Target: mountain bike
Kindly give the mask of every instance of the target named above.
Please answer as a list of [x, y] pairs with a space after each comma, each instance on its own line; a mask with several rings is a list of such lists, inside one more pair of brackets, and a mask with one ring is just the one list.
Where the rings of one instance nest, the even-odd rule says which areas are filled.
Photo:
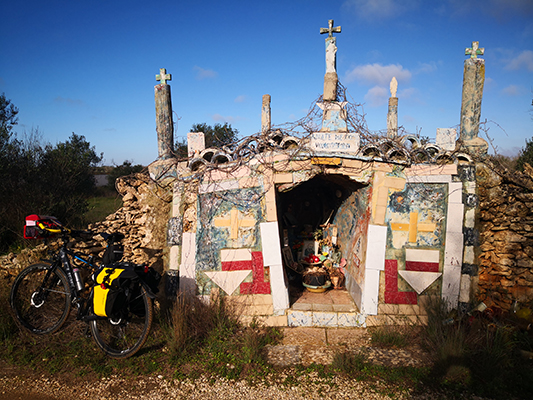
[[[89, 325], [88, 329], [99, 348], [110, 357], [120, 359], [130, 357], [140, 350], [147, 339], [153, 319], [153, 307], [152, 302], [161, 276], [150, 267], [120, 261], [121, 241], [124, 237], [121, 233], [100, 233], [108, 243], [104, 257], [104, 265], [96, 265], [93, 259], [78, 253], [71, 249], [72, 239], [91, 237], [95, 235], [91, 232], [77, 231], [66, 228], [55, 217], [27, 216], [24, 237], [34, 239], [47, 239], [53, 236], [59, 236], [59, 250], [48, 252], [51, 258], [25, 268], [15, 279], [10, 294], [10, 303], [18, 324], [33, 334], [42, 335], [57, 332], [65, 323], [73, 306], [77, 312], [77, 319], [85, 322]], [[101, 301], [107, 302], [116, 297], [123, 300], [116, 303], [109, 315], [96, 315], [94, 306], [96, 290], [106, 293]], [[128, 271], [129, 278], [124, 280], [119, 288], [107, 287], [104, 281], [97, 284], [98, 276], [106, 278], [116, 275], [118, 271]], [[101, 285], [104, 290], [99, 290]]]

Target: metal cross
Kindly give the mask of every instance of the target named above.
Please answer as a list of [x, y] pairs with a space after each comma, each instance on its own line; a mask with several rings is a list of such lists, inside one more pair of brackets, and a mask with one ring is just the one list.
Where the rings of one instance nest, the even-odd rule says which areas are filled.
[[161, 68], [160, 70], [160, 74], [158, 74], [156, 75], [156, 79], [157, 81], [161, 81], [162, 84], [166, 84], [166, 80], [171, 80], [171, 74], [166, 74], [166, 70], [165, 68]]
[[329, 19], [328, 22], [329, 27], [327, 28], [320, 28], [320, 34], [329, 33], [328, 38], [329, 38], [333, 37], [332, 33], [341, 33], [341, 26], [335, 27], [333, 27], [334, 20], [333, 19]]
[[470, 48], [466, 48], [465, 51], [465, 55], [470, 55], [471, 58], [476, 59], [478, 55], [483, 55], [484, 53], [484, 48], [479, 48], [479, 42], [475, 41], [473, 42], [472, 43], [472, 47]]

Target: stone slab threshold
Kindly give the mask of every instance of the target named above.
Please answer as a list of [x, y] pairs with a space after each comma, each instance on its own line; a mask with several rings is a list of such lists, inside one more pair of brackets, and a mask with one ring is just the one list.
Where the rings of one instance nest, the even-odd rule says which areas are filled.
[[287, 312], [287, 325], [290, 327], [323, 327], [332, 328], [355, 327], [361, 327], [365, 326], [365, 320], [366, 316], [360, 313], [351, 297], [346, 290], [336, 290], [332, 289], [322, 293], [313, 293], [306, 290], [291, 296], [291, 307]]

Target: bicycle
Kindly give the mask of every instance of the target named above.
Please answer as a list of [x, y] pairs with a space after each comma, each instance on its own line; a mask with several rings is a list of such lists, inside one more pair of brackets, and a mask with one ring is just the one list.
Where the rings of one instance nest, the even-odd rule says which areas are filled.
[[[117, 262], [122, 257], [114, 257], [114, 251], [121, 248], [120, 243], [124, 236], [118, 233], [110, 234], [100, 233], [108, 243], [103, 261], [114, 261], [100, 266], [95, 265], [91, 257], [87, 258], [69, 248], [72, 239], [78, 237], [93, 236], [92, 232], [69, 230], [53, 217], [43, 217], [33, 215], [27, 217], [24, 238], [45, 239], [55, 236], [60, 236], [59, 250], [50, 252], [51, 259], [27, 267], [15, 278], [10, 295], [10, 303], [18, 323], [24, 328], [34, 334], [41, 335], [55, 333], [65, 324], [73, 305], [77, 311], [77, 319], [87, 323], [93, 338], [100, 349], [110, 357], [120, 359], [127, 358], [139, 351], [146, 341], [150, 330], [153, 318], [153, 301], [161, 276], [151, 268], [126, 262]], [[97, 277], [100, 273], [104, 278], [118, 269], [127, 270], [133, 278], [124, 285], [122, 294], [123, 302], [110, 316], [95, 315], [93, 303]], [[80, 268], [88, 270], [96, 270], [89, 279], [83, 280]], [[107, 283], [101, 282], [103, 288]]]

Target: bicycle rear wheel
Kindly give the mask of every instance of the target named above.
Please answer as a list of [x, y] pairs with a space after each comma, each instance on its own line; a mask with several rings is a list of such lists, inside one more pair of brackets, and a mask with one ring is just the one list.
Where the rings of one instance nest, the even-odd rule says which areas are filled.
[[16, 277], [10, 293], [10, 304], [20, 325], [35, 334], [48, 334], [57, 331], [64, 323], [70, 311], [71, 303], [71, 294], [67, 279], [63, 271], [59, 267], [52, 271], [52, 265], [40, 263], [29, 266]]
[[139, 293], [132, 299], [128, 305], [128, 309], [127, 316], [120, 318], [107, 318], [97, 319], [90, 322], [91, 331], [98, 347], [112, 358], [121, 359], [127, 358], [135, 354], [144, 344], [147, 339], [152, 322], [153, 316], [153, 311], [152, 302], [145, 289], [141, 286]]

